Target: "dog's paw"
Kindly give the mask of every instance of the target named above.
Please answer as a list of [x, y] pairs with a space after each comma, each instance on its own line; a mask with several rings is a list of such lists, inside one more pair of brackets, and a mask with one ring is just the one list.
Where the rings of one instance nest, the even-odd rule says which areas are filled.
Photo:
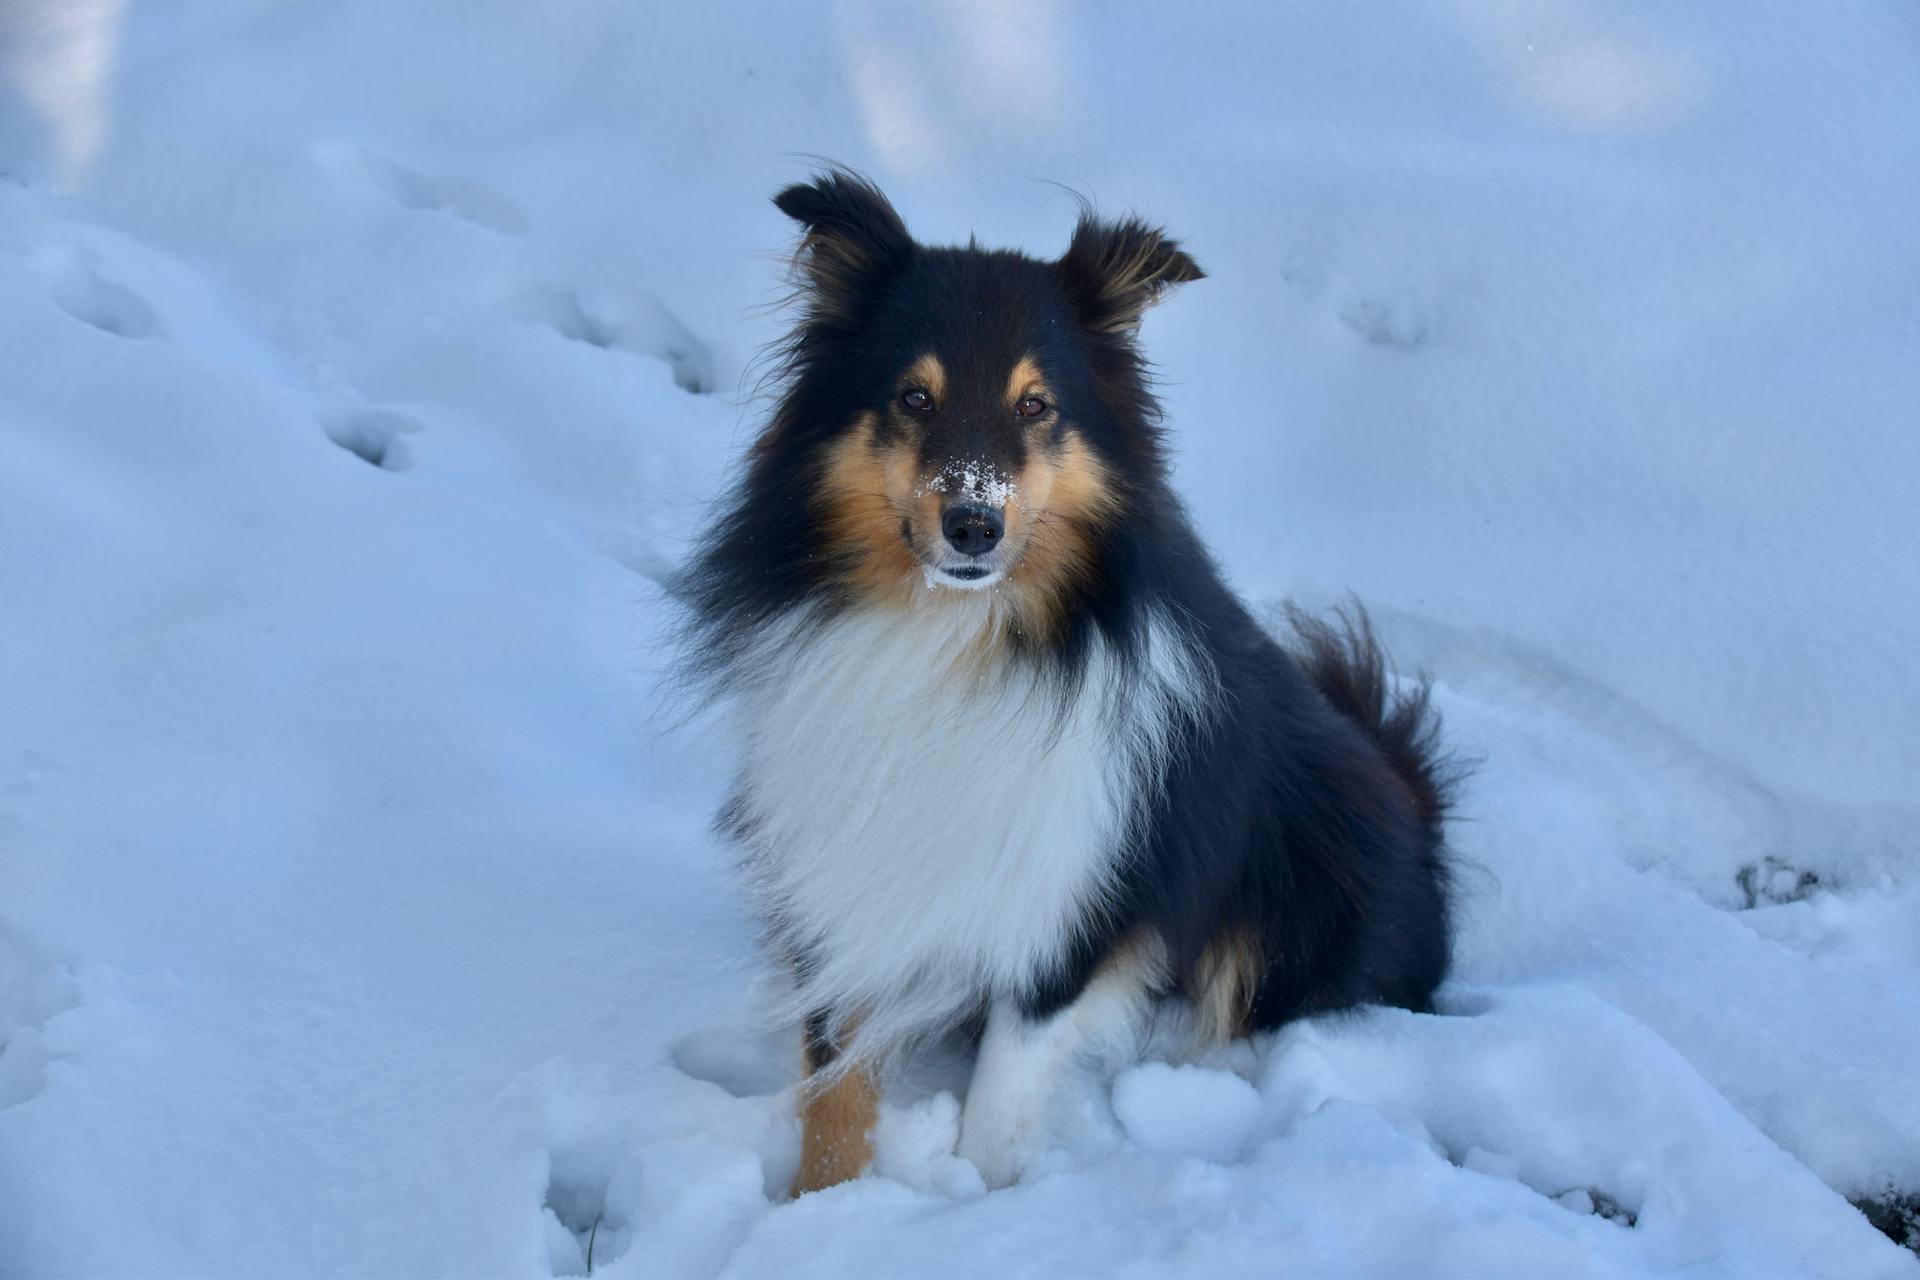
[[974, 1165], [988, 1189], [1000, 1189], [1013, 1185], [1024, 1171], [1032, 1156], [1028, 1146], [1032, 1125], [1029, 1117], [1019, 1108], [968, 1106], [963, 1114], [956, 1154]]
[[963, 1133], [955, 1153], [974, 1165], [988, 1190], [996, 1190], [1011, 1186], [1017, 1181], [1023, 1166], [1020, 1153], [1013, 1145], [976, 1139], [971, 1141], [969, 1134]]

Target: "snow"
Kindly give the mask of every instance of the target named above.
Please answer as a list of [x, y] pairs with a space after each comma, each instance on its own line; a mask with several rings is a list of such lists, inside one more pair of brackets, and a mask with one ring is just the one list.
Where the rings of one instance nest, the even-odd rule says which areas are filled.
[[1233, 1164], [1259, 1126], [1262, 1110], [1261, 1095], [1249, 1082], [1231, 1072], [1148, 1061], [1121, 1074], [1113, 1083], [1112, 1108], [1128, 1139], [1142, 1150], [1163, 1155], [1188, 1155], [1220, 1164]]
[[[1489, 4], [1275, 7], [1183, 13], [1051, 3], [707, 5], [88, 2], [0, 9], [0, 1262], [0, 1275], [581, 1275], [595, 1275], [1916, 1274], [1920, 1266], [1846, 1202], [1920, 1190], [1920, 687], [1920, 505], [1912, 501], [1920, 379], [1912, 15], [1894, 6]], [[792, 1203], [794, 1038], [760, 1024], [762, 963], [731, 857], [706, 828], [736, 748], [669, 680], [671, 615], [659, 590], [764, 414], [753, 355], [778, 332], [784, 222], [765, 199], [817, 154], [871, 171], [923, 238], [1062, 249], [1076, 209], [1050, 179], [1166, 223], [1209, 271], [1148, 318], [1190, 507], [1235, 583], [1257, 602], [1365, 600], [1402, 663], [1431, 670], [1452, 739], [1483, 762], [1464, 804], [1460, 962], [1435, 1017], [1375, 1011], [1302, 1025], [1193, 1060], [1163, 1026], [1143, 1060], [1086, 1062], [1049, 1116], [1052, 1150], [1004, 1193], [953, 1154], [965, 1060], [937, 1054], [891, 1090], [871, 1177]]]
[[963, 462], [950, 462], [927, 482], [926, 488], [944, 494], [951, 485], [960, 493], [976, 495], [979, 500], [994, 506], [1004, 506], [1010, 501], [1018, 501], [1018, 487], [1011, 477], [1001, 474], [991, 461], [982, 459]]

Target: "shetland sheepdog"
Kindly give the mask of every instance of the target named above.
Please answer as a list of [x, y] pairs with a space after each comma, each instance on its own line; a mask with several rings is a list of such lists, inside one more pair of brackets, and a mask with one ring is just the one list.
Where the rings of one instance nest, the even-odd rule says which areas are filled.
[[979, 1044], [957, 1144], [991, 1187], [1015, 1181], [1040, 1139], [1050, 1094], [1078, 1050], [1124, 1042], [1162, 1001], [1184, 1001], [1198, 1034], [1219, 1040], [1368, 1001], [1425, 1010], [1450, 960], [1444, 825], [1450, 783], [1424, 685], [1397, 692], [1363, 614], [1327, 623], [1296, 614], [1285, 645], [1269, 635], [1223, 581], [1169, 486], [1166, 444], [1137, 334], [1145, 310], [1202, 270], [1156, 226], [1083, 214], [1062, 257], [916, 243], [885, 196], [861, 176], [834, 168], [774, 199], [803, 230], [793, 263], [800, 316], [782, 349], [783, 396], [681, 583], [697, 671], [741, 716], [745, 757], [719, 825], [736, 843], [775, 955], [791, 973], [792, 1022], [805, 1027], [800, 1193], [858, 1176], [869, 1157], [880, 1082], [905, 1045], [970, 1026]]

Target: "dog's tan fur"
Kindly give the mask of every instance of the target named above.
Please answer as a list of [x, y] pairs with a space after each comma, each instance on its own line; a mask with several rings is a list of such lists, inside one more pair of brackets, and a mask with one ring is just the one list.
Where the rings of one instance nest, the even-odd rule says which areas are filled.
[[[914, 418], [895, 408], [892, 422], [873, 412], [860, 414], [828, 452], [818, 491], [833, 556], [844, 584], [879, 606], [905, 608], [916, 604], [925, 579], [920, 560], [936, 553], [945, 489], [937, 474], [926, 474], [917, 449]], [[1028, 427], [1027, 460], [1010, 479], [1002, 553], [1011, 565], [1001, 591], [1007, 629], [1043, 643], [1062, 623], [1072, 587], [1082, 581], [1093, 560], [1093, 540], [1101, 526], [1118, 514], [1120, 503], [1108, 469], [1070, 423], [1057, 430], [1050, 411]], [[1028, 396], [1051, 399], [1037, 361], [1026, 355], [1010, 366], [1004, 383], [1007, 412]], [[905, 372], [903, 385], [924, 389], [938, 401], [948, 387], [947, 372], [936, 357], [922, 354]]]
[[803, 1099], [801, 1163], [791, 1191], [797, 1196], [857, 1178], [873, 1156], [872, 1131], [877, 1119], [879, 1094], [873, 1075], [864, 1064], [853, 1064], [831, 1078], [824, 1088], [806, 1091]]

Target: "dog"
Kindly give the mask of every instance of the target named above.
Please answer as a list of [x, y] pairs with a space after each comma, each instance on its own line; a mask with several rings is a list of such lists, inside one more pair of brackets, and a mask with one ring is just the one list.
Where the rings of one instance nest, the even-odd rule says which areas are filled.
[[1016, 1181], [1039, 1140], [1049, 1099], [1076, 1053], [1134, 1037], [1163, 1001], [1184, 1002], [1197, 1036], [1215, 1041], [1370, 1002], [1426, 1011], [1450, 961], [1449, 896], [1444, 827], [1453, 783], [1425, 686], [1394, 683], [1363, 612], [1325, 622], [1294, 613], [1289, 643], [1278, 643], [1225, 584], [1169, 486], [1167, 447], [1137, 333], [1146, 309], [1203, 272], [1173, 238], [1138, 217], [1104, 221], [1085, 208], [1063, 257], [917, 244], [884, 194], [860, 175], [834, 167], [774, 198], [802, 230], [793, 261], [799, 320], [779, 352], [782, 398], [680, 581], [696, 675], [740, 717], [745, 755], [718, 826], [736, 845], [773, 951], [791, 974], [789, 1016], [805, 1028], [799, 1194], [857, 1177], [869, 1159], [881, 1078], [905, 1047], [970, 1025], [979, 1045], [956, 1148], [993, 1188]]

